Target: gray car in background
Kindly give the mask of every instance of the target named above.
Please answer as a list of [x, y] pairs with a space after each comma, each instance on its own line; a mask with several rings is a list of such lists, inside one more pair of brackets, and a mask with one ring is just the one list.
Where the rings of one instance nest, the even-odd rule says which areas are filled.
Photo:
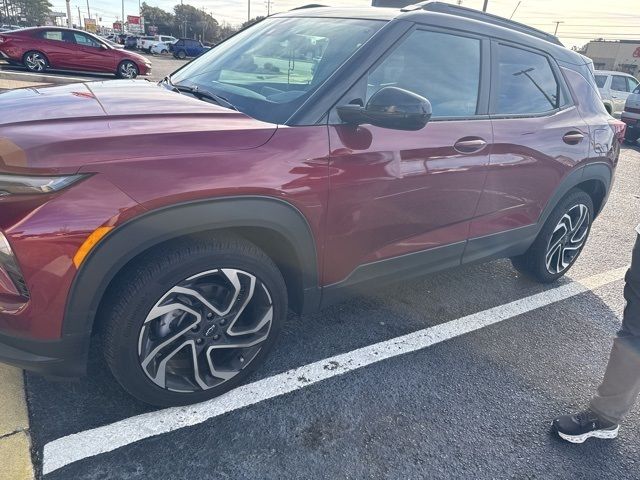
[[627, 125], [625, 139], [627, 143], [635, 144], [640, 138], [640, 84], [628, 96], [624, 109], [621, 116], [621, 120]]
[[634, 91], [640, 82], [634, 77], [628, 74], [621, 72], [595, 70], [595, 76], [596, 82], [600, 92], [605, 107], [610, 114], [616, 117], [620, 117], [625, 105], [627, 99], [630, 93]]

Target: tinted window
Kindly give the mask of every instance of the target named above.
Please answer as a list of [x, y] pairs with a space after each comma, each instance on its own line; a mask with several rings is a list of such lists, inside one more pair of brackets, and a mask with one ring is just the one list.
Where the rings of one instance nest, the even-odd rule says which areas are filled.
[[598, 88], [604, 88], [605, 84], [606, 84], [607, 76], [605, 75], [596, 75], [595, 78]]
[[79, 33], [74, 32], [73, 35], [76, 43], [79, 45], [90, 47], [95, 47], [99, 49], [100, 45], [97, 41], [90, 37], [86, 35]]
[[626, 77], [615, 75], [612, 77], [611, 88], [612, 90], [625, 92], [628, 91], [628, 86], [626, 81]]
[[502, 45], [498, 46], [498, 74], [496, 94], [495, 113], [500, 114], [536, 114], [548, 112], [562, 106], [561, 91], [548, 59], [542, 55], [512, 47]]
[[371, 71], [368, 78], [367, 93], [367, 101], [372, 95], [385, 86], [396, 86], [424, 96], [431, 102], [434, 116], [440, 117], [457, 116], [471, 116], [476, 114], [478, 100], [480, 71], [480, 41], [472, 38], [440, 33], [416, 30], [378, 66]]
[[626, 77], [626, 78], [628, 85], [628, 91], [632, 92], [638, 85], [638, 81], [633, 78], [629, 77]]

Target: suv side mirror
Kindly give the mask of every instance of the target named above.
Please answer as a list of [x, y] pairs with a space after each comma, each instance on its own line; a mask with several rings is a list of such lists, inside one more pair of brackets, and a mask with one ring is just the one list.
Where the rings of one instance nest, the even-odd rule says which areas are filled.
[[370, 124], [384, 128], [399, 130], [416, 131], [425, 127], [432, 115], [432, 108], [430, 102], [425, 98], [407, 90], [396, 87], [384, 87], [374, 94], [364, 108], [358, 105], [346, 105], [337, 107], [337, 112], [341, 120], [347, 124], [354, 125]]

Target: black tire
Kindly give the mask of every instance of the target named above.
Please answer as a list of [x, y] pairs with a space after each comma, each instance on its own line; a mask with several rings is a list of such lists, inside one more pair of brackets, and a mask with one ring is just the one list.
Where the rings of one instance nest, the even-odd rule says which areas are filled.
[[128, 60], [123, 60], [118, 66], [116, 74], [118, 78], [127, 79], [135, 79], [139, 74], [139, 70], [136, 64], [132, 61]]
[[35, 51], [26, 52], [23, 56], [23, 65], [31, 72], [38, 73], [42, 73], [46, 71], [49, 67], [49, 62], [45, 54], [39, 51]]
[[[552, 283], [559, 279], [567, 273], [578, 258], [589, 236], [594, 216], [593, 200], [587, 193], [579, 189], [573, 189], [560, 201], [547, 220], [533, 244], [523, 255], [511, 258], [512, 264], [517, 270], [541, 283]], [[547, 265], [547, 255], [553, 246], [558, 245], [559, 238], [565, 228], [556, 229], [563, 223], [578, 225], [579, 219], [566, 223], [566, 215], [573, 219], [582, 210], [582, 206], [586, 207], [588, 214], [585, 225], [567, 235], [581, 241], [574, 242], [567, 240], [559, 246], [560, 250], [556, 255], [551, 258], [551, 266]]]
[[[110, 293], [105, 304], [109, 311], [99, 312], [104, 334], [104, 355], [113, 375], [126, 391], [143, 402], [162, 407], [184, 405], [204, 401], [217, 396], [237, 386], [252, 372], [262, 364], [278, 336], [287, 314], [287, 295], [284, 279], [274, 262], [252, 243], [231, 235], [216, 236], [206, 235], [172, 241], [144, 255], [119, 279], [118, 284]], [[249, 272], [255, 280], [254, 287], [248, 290], [235, 289], [238, 294], [228, 304], [243, 304], [242, 315], [259, 318], [258, 324], [262, 325], [267, 314], [251, 305], [259, 291], [266, 293], [271, 321], [258, 332], [246, 331], [266, 339], [257, 344], [243, 344], [243, 350], [232, 358], [238, 348], [231, 350], [226, 342], [240, 343], [240, 338], [247, 338], [244, 333], [234, 332], [229, 337], [229, 331], [246, 320], [230, 320], [226, 329], [218, 324], [218, 339], [217, 350], [210, 349], [215, 337], [209, 336], [210, 322], [226, 322], [225, 317], [212, 318], [201, 309], [197, 326], [191, 323], [195, 316], [183, 323], [188, 314], [180, 309], [172, 311], [168, 321], [165, 314], [152, 317], [154, 309], [166, 307], [164, 301], [173, 304], [179, 301], [167, 296], [185, 282], [202, 275], [216, 275], [225, 272]], [[220, 379], [210, 373], [218, 364], [206, 371], [207, 362], [211, 362], [213, 351], [235, 363], [234, 377], [217, 384]], [[169, 333], [155, 341], [160, 343], [150, 352], [155, 351], [170, 337], [186, 325], [185, 333], [153, 354], [140, 353], [142, 342], [151, 340], [151, 327], [167, 328]], [[180, 366], [163, 367], [163, 385], [158, 384], [142, 366], [150, 356], [157, 366], [168, 358]], [[174, 375], [173, 380], [193, 383], [193, 391], [183, 393], [169, 387], [169, 378]], [[200, 335], [201, 352], [196, 353], [196, 344], [184, 345], [184, 337]], [[198, 387], [197, 380], [205, 381], [207, 374], [212, 386]], [[193, 376], [175, 374], [177, 367], [192, 372]], [[181, 344], [179, 348], [161, 358], [163, 350]], [[187, 346], [187, 357], [175, 360]], [[252, 356], [246, 364], [243, 358], [245, 354]], [[174, 322], [177, 311], [177, 326], [166, 322]], [[190, 370], [184, 366], [191, 361]], [[201, 290], [210, 284], [202, 283]], [[178, 293], [175, 298], [186, 298]], [[231, 317], [237, 313], [233, 311], [227, 316]], [[198, 355], [198, 360], [190, 361]]]
[[179, 50], [176, 54], [177, 58], [182, 60], [186, 59], [186, 52], [183, 50]]

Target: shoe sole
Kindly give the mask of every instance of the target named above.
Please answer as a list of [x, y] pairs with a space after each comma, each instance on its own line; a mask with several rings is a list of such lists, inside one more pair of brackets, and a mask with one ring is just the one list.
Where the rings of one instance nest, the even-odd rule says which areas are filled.
[[564, 434], [558, 431], [559, 436], [563, 439], [571, 443], [580, 444], [584, 443], [587, 439], [591, 438], [608, 439], [613, 439], [617, 438], [619, 431], [619, 427], [614, 428], [616, 429], [610, 430], [597, 430], [585, 433], [585, 434], [573, 436]]

